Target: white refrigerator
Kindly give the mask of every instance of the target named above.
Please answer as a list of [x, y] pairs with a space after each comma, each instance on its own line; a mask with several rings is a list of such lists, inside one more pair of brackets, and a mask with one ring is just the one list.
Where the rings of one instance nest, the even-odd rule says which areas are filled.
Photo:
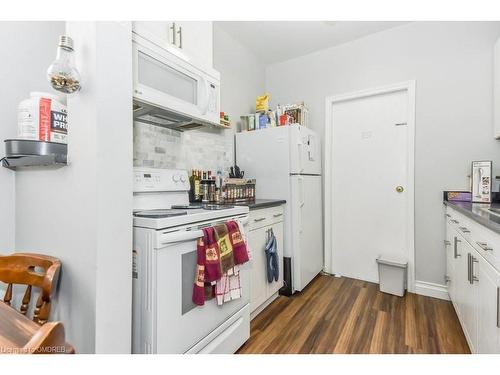
[[284, 266], [284, 275], [285, 285], [281, 293], [288, 294], [302, 290], [314, 277], [322, 271], [324, 264], [322, 210], [323, 212], [322, 195], [321, 143], [317, 134], [311, 130], [299, 125], [292, 125], [245, 132], [236, 134], [236, 162], [247, 178], [256, 178], [256, 199], [286, 199], [285, 220], [285, 237], [283, 246]]

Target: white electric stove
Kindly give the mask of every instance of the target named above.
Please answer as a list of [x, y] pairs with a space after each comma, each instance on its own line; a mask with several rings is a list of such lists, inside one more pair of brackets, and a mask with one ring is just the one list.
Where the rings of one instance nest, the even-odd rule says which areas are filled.
[[135, 168], [134, 173], [134, 187], [133, 308], [133, 352], [166, 354], [173, 353], [234, 353], [250, 336], [250, 311], [249, 304], [250, 282], [250, 272], [248, 263], [240, 269], [242, 297], [218, 307], [215, 300], [208, 300], [203, 307], [196, 306], [191, 300], [195, 275], [197, 255], [196, 241], [203, 233], [201, 228], [218, 224], [230, 220], [237, 220], [244, 226], [248, 221], [248, 207], [238, 207], [214, 205], [190, 205], [188, 193], [190, 189], [187, 172], [182, 170]]

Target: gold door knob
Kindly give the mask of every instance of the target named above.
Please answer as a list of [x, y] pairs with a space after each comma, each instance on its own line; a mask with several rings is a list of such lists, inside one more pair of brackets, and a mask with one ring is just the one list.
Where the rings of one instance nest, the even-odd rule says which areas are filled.
[[404, 190], [405, 189], [401, 186], [397, 186], [395, 190], [397, 191], [395, 192], [402, 193]]

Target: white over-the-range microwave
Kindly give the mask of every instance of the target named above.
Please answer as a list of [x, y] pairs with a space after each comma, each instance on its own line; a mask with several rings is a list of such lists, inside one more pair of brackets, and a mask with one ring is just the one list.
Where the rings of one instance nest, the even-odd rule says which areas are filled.
[[133, 48], [134, 120], [147, 123], [179, 130], [186, 130], [206, 125], [220, 125], [219, 119], [220, 107], [220, 73], [211, 68], [196, 66], [155, 44], [133, 33]]

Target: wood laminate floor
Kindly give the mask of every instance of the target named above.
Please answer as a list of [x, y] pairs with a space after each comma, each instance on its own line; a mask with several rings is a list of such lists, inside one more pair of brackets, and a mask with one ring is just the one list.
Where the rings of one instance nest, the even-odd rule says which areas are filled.
[[321, 275], [314, 279], [306, 289], [290, 298], [280, 296], [251, 322], [251, 338], [238, 350], [239, 354], [262, 353], [378, 353], [470, 353], [466, 340], [451, 302], [408, 293], [402, 298], [379, 292], [377, 284], [346, 278], [337, 278]]

